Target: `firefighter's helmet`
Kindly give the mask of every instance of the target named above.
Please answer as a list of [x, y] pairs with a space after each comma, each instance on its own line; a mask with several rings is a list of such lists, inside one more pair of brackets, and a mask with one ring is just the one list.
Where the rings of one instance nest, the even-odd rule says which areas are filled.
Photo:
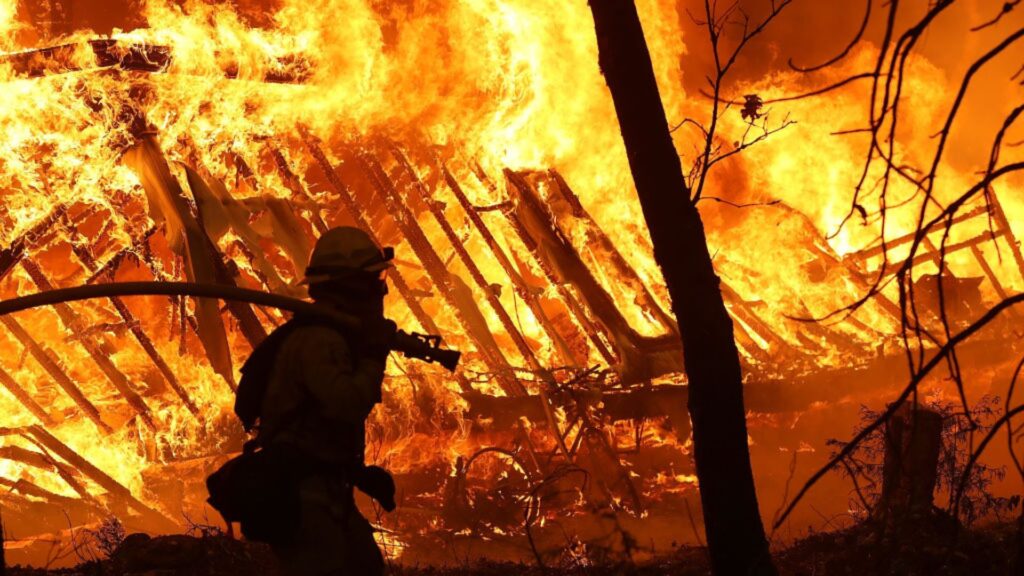
[[305, 283], [312, 284], [338, 278], [349, 277], [355, 273], [379, 274], [390, 267], [394, 254], [393, 247], [380, 248], [365, 231], [355, 227], [343, 226], [330, 229], [322, 234], [315, 244], [306, 273]]

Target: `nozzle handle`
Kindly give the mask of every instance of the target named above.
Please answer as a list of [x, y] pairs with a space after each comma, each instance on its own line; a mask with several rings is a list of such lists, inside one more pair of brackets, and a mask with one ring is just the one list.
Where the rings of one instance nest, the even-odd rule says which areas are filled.
[[399, 330], [395, 334], [392, 346], [393, 350], [402, 352], [405, 357], [419, 359], [430, 363], [437, 362], [449, 371], [454, 372], [460, 360], [461, 352], [457, 350], [449, 350], [440, 348], [442, 340], [441, 336], [416, 333], [409, 333]]

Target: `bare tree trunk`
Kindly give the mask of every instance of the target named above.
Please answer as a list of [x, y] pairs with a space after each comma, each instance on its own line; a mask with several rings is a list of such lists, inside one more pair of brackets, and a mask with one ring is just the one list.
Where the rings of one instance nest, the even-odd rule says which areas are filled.
[[680, 161], [672, 141], [640, 21], [634, 3], [627, 0], [589, 0], [596, 26], [600, 65], [612, 95], [638, 195], [652, 239], [655, 258], [662, 270], [680, 330], [689, 385], [688, 406], [693, 427], [694, 454], [704, 514], [705, 530], [715, 575], [775, 574], [759, 511], [749, 457], [740, 364], [733, 332], [707, 246], [702, 222], [684, 179]]
[[882, 494], [875, 513], [879, 519], [896, 524], [916, 519], [927, 519], [932, 510], [934, 490], [937, 482], [938, 465], [942, 441], [943, 416], [932, 410], [904, 405], [893, 416], [886, 425]]

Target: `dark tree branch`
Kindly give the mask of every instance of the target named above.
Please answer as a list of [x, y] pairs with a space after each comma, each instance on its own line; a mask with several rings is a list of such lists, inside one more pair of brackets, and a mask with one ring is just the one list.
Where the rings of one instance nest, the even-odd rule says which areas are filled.
[[789, 59], [788, 64], [794, 70], [801, 72], [812, 72], [826, 68], [835, 64], [843, 60], [862, 39], [870, 20], [873, 0], [867, 0], [865, 12], [860, 28], [844, 49], [834, 57], [820, 64], [809, 67], [801, 67], [794, 64], [792, 58]]

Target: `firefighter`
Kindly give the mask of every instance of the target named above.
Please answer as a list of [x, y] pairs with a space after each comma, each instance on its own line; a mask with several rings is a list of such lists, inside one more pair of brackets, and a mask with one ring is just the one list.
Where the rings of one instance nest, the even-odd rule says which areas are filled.
[[[305, 278], [311, 298], [317, 303], [360, 317], [362, 327], [355, 333], [344, 334], [334, 327], [315, 323], [292, 325], [275, 346], [266, 392], [262, 402], [256, 443], [265, 449], [289, 453], [301, 475], [299, 482], [300, 519], [293, 538], [270, 544], [285, 574], [292, 576], [382, 575], [384, 560], [373, 536], [373, 529], [354, 504], [353, 489], [368, 468], [364, 467], [365, 419], [380, 400], [385, 364], [395, 332], [395, 324], [384, 318], [383, 300], [387, 290], [385, 275], [394, 251], [378, 247], [365, 231], [351, 227], [337, 227], [322, 234], [314, 248]], [[389, 507], [394, 507], [392, 482]]]

